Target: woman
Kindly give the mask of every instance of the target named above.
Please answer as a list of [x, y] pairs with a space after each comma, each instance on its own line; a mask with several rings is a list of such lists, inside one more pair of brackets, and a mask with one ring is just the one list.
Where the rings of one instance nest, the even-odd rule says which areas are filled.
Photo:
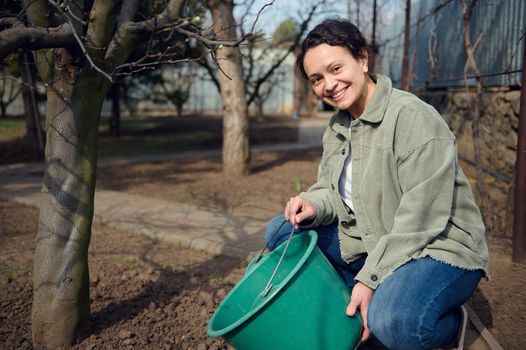
[[351, 300], [346, 313], [353, 316], [358, 309], [364, 320], [363, 341], [367, 340], [371, 332], [386, 346], [392, 349], [426, 349], [457, 346], [463, 318], [461, 307], [473, 293], [481, 277], [488, 275], [488, 252], [484, 234], [484, 226], [467, 180], [458, 164], [455, 138], [438, 112], [412, 94], [392, 88], [390, 79], [380, 74], [372, 75], [368, 69], [368, 53], [364, 37], [355, 26], [345, 20], [332, 19], [324, 21], [313, 29], [304, 40], [297, 61], [297, 70], [310, 84], [315, 94], [325, 102], [338, 109], [323, 136], [323, 154], [316, 183], [307, 191], [291, 198], [286, 205], [284, 215], [274, 218], [267, 227], [265, 238], [271, 250], [285, 240], [293, 225], [298, 233], [303, 229], [315, 229], [319, 236], [318, 245], [352, 290]]

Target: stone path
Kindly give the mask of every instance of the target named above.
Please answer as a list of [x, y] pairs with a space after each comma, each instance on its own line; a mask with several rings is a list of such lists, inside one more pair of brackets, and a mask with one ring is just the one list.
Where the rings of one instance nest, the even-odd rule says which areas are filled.
[[[266, 222], [240, 218], [221, 212], [206, 209], [187, 204], [113, 191], [97, 189], [95, 194], [94, 221], [113, 227], [138, 233], [186, 247], [204, 250], [214, 254], [224, 254], [247, 258], [264, 246], [262, 236]], [[16, 201], [38, 207], [43, 173], [43, 164], [35, 163], [9, 165], [0, 167], [0, 198]], [[300, 142], [256, 146], [252, 147], [252, 152], [271, 151], [287, 151], [320, 147], [323, 131], [328, 122], [326, 118], [305, 119], [300, 122], [299, 135]], [[220, 149], [198, 152], [187, 152], [175, 155], [147, 155], [131, 157], [105, 158], [99, 160], [98, 166], [117, 165], [185, 160], [220, 155]]]
[[[262, 235], [266, 222], [236, 217], [226, 213], [207, 209], [188, 204], [114, 191], [99, 189], [95, 189], [94, 222], [137, 233], [185, 247], [204, 250], [214, 254], [223, 254], [247, 258], [264, 246]], [[35, 163], [9, 165], [0, 167], [0, 198], [38, 207], [40, 202], [40, 192], [43, 174], [43, 164]], [[99, 166], [187, 159], [195, 157], [205, 157], [220, 153], [216, 150], [199, 153], [185, 153], [177, 155], [165, 155], [142, 157], [107, 159], [101, 159]], [[253, 152], [304, 149], [320, 146], [309, 144], [282, 144], [269, 146], [254, 147]]]

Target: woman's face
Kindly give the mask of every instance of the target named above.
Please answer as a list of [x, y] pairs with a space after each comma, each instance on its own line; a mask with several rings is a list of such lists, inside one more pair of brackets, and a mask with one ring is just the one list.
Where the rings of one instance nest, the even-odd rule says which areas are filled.
[[304, 69], [315, 94], [325, 102], [341, 110], [349, 110], [354, 117], [360, 117], [372, 92], [367, 85], [372, 82], [367, 74], [368, 70], [368, 60], [366, 55], [357, 59], [345, 48], [340, 46], [333, 46], [326, 44], [321, 44], [308, 50], [305, 55], [303, 63]]

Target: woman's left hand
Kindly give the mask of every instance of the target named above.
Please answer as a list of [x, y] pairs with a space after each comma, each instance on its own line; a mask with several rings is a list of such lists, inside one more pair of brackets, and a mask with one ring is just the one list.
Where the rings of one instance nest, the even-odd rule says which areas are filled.
[[370, 335], [370, 331], [368, 327], [367, 316], [368, 308], [371, 300], [374, 293], [374, 290], [360, 282], [359, 282], [353, 287], [352, 291], [351, 300], [347, 308], [346, 313], [349, 316], [353, 316], [356, 312], [357, 309], [359, 309], [362, 316], [363, 322], [363, 331], [361, 341], [362, 342], [366, 341]]

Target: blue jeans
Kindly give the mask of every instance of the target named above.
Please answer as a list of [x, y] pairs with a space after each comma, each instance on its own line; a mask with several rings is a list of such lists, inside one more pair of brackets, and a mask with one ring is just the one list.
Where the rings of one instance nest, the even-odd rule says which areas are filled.
[[[412, 260], [397, 269], [380, 284], [375, 291], [368, 310], [368, 324], [372, 334], [390, 349], [430, 349], [454, 345], [461, 323], [460, 306], [470, 298], [482, 276], [481, 270], [468, 270], [456, 267], [426, 257], [416, 260]], [[326, 226], [321, 226], [314, 229], [318, 234], [318, 246], [351, 289], [355, 284], [354, 278], [365, 262], [365, 256], [349, 264], [342, 260], [340, 252], [337, 223]], [[270, 220], [265, 233], [265, 239], [271, 251], [287, 239], [292, 227], [281, 215]], [[294, 234], [298, 234], [302, 230], [295, 230]]]

